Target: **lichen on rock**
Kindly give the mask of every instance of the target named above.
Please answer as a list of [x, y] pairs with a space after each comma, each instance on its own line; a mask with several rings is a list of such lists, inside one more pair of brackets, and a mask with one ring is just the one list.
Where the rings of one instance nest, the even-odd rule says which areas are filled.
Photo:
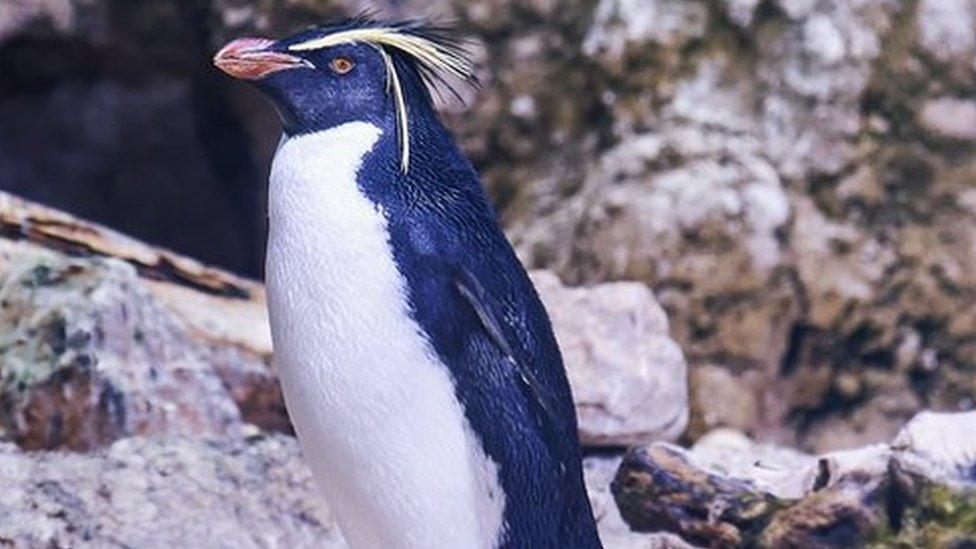
[[240, 427], [242, 417], [198, 343], [187, 337], [153, 299], [132, 267], [116, 259], [74, 259], [43, 252], [13, 253], [0, 277], [0, 420], [8, 436], [25, 448], [90, 450], [130, 435], [216, 433], [230, 433]]

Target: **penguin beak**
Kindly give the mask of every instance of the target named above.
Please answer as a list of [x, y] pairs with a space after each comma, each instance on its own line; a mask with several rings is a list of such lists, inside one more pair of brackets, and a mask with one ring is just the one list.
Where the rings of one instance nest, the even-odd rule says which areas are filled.
[[276, 43], [272, 40], [261, 38], [241, 38], [232, 41], [222, 48], [213, 59], [214, 65], [232, 77], [244, 80], [259, 80], [271, 74], [281, 71], [299, 67], [310, 67], [309, 63], [302, 58], [284, 53], [268, 50]]

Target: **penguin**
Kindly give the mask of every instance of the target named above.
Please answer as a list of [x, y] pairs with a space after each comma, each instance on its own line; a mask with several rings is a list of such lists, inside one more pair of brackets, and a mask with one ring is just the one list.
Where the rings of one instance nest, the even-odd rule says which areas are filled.
[[286, 405], [310, 469], [347, 542], [354, 548], [601, 548], [583, 479], [577, 421], [571, 391], [547, 312], [503, 231], [476, 172], [436, 114], [431, 92], [476, 81], [464, 42], [450, 28], [419, 20], [386, 21], [370, 16], [359, 16], [305, 30], [285, 39], [243, 38], [229, 42], [213, 59], [219, 69], [254, 86], [278, 112], [284, 132], [273, 159], [268, 190], [268, 235], [265, 276], [275, 361]]

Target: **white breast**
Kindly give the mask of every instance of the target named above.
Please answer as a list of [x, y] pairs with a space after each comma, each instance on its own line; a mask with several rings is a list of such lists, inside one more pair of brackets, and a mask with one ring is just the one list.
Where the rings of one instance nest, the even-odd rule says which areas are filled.
[[355, 177], [364, 157], [382, 134], [374, 125], [355, 121], [327, 131], [287, 139], [279, 146], [272, 168], [269, 201], [270, 228], [266, 272], [275, 359], [289, 413], [310, 466], [349, 544], [363, 548], [484, 548], [496, 545], [502, 529], [503, 495], [498, 485], [496, 468], [473, 435], [456, 398], [450, 374], [408, 313], [405, 282], [394, 263], [383, 213], [358, 188]]

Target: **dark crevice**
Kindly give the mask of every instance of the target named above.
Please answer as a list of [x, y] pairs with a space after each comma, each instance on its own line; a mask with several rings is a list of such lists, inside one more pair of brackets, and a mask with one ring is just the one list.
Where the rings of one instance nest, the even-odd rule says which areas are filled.
[[201, 143], [205, 150], [212, 176], [233, 204], [233, 219], [242, 236], [244, 257], [240, 258], [243, 268], [248, 275], [261, 275], [263, 242], [263, 227], [260, 221], [261, 196], [264, 187], [249, 148], [249, 139], [238, 115], [232, 109], [227, 87], [229, 82], [212, 67], [208, 27], [209, 10], [201, 2], [180, 4], [188, 28], [192, 31], [195, 43], [193, 50], [197, 55], [194, 61], [197, 70], [192, 73], [193, 113]]
[[808, 328], [800, 324], [794, 324], [790, 330], [787, 346], [781, 360], [779, 370], [781, 376], [787, 376], [795, 371], [799, 362], [805, 339], [810, 332]]
[[582, 448], [582, 453], [583, 457], [615, 458], [624, 455], [628, 449], [626, 446], [614, 445], [609, 445], [605, 446], [586, 446]]
[[91, 219], [148, 242], [188, 254], [209, 263], [252, 276], [260, 275], [264, 222], [262, 211], [265, 174], [249, 148], [256, 132], [249, 131], [232, 100], [233, 82], [211, 67], [213, 16], [208, 2], [170, 0], [150, 3], [115, 0], [106, 2], [94, 34], [62, 34], [56, 29], [40, 28], [6, 40], [0, 48], [0, 184], [0, 189]]

